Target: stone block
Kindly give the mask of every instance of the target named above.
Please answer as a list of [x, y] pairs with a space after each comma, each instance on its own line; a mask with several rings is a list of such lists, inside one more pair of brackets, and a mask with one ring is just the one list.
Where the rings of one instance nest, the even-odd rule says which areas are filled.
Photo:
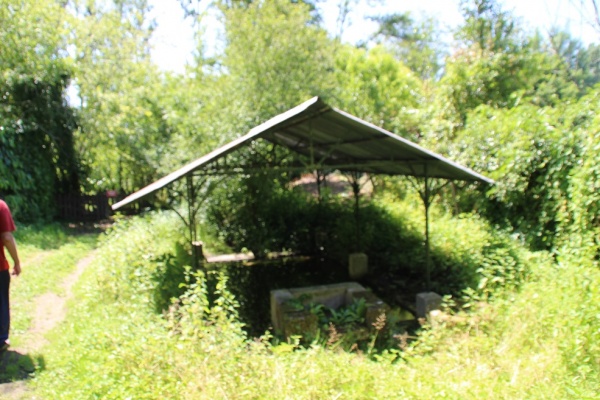
[[318, 326], [318, 319], [316, 315], [306, 311], [301, 311], [297, 312], [288, 312], [283, 314], [283, 325], [284, 323], [283, 333], [285, 337], [290, 337], [294, 335], [299, 335], [309, 339], [316, 337]]
[[288, 337], [292, 335], [301, 335], [306, 339], [314, 338], [318, 330], [318, 320], [317, 316], [309, 312], [306, 306], [310, 304], [322, 304], [329, 308], [336, 309], [352, 304], [355, 300], [364, 299], [366, 303], [365, 329], [373, 329], [372, 325], [382, 313], [386, 313], [390, 310], [389, 306], [380, 299], [374, 293], [355, 282], [346, 282], [337, 284], [274, 290], [270, 291], [271, 309], [271, 316], [273, 327], [276, 333]]
[[386, 314], [390, 311], [390, 307], [385, 303], [381, 299], [374, 302], [369, 304], [368, 305], [365, 317], [365, 322], [368, 328], [371, 329], [373, 328], [373, 323], [375, 323], [377, 319], [382, 315], [380, 314]]
[[441, 306], [442, 301], [442, 297], [436, 293], [432, 292], [425, 292], [417, 294], [416, 299], [416, 309], [418, 318], [427, 318], [429, 312], [434, 310], [438, 310]]
[[351, 279], [359, 279], [367, 275], [368, 271], [368, 256], [364, 253], [353, 253], [349, 255], [349, 274]]
[[285, 302], [294, 298], [294, 296], [289, 290], [285, 289], [281, 289], [279, 290], [272, 290], [270, 293], [270, 297], [271, 319], [273, 327], [276, 332], [282, 332], [284, 327], [283, 314], [282, 310], [282, 306]]
[[363, 287], [361, 286], [358, 288], [348, 288], [345, 293], [344, 305], [345, 304], [351, 304], [354, 300], [362, 298], [367, 298], [371, 292], [370, 292]]

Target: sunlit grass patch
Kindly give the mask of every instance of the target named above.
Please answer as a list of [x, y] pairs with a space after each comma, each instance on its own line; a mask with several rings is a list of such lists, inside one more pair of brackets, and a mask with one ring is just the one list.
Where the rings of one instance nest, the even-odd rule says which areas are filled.
[[29, 256], [22, 263], [22, 274], [18, 277], [12, 277], [11, 284], [11, 335], [14, 339], [13, 344], [19, 345], [20, 337], [30, 326], [35, 310], [35, 298], [50, 291], [61, 294], [62, 290], [60, 285], [64, 278], [75, 269], [77, 262], [95, 247], [96, 235], [86, 235], [68, 239], [62, 246], [52, 250], [45, 250], [38, 248], [29, 252]]

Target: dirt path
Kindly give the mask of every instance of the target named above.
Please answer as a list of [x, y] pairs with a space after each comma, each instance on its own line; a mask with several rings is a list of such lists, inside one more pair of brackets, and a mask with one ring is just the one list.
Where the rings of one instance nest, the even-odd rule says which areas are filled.
[[[45, 334], [55, 327], [65, 318], [67, 310], [66, 304], [73, 296], [72, 290], [73, 286], [78, 280], [82, 274], [92, 261], [94, 257], [93, 252], [79, 261], [74, 271], [63, 280], [61, 287], [64, 294], [60, 295], [50, 292], [40, 296], [35, 300], [35, 309], [31, 326], [24, 336], [23, 341], [23, 345], [17, 348], [11, 347], [3, 357], [9, 360], [2, 360], [7, 363], [15, 362], [19, 362], [19, 358], [24, 358], [29, 354], [37, 353], [48, 342], [45, 338]], [[0, 384], [0, 399], [21, 399], [27, 394], [27, 386], [23, 380], [10, 383]]]
[[92, 253], [79, 261], [75, 269], [70, 275], [66, 277], [61, 286], [64, 291], [62, 296], [52, 292], [39, 296], [36, 300], [35, 312], [33, 318], [32, 324], [26, 335], [25, 346], [14, 350], [24, 354], [38, 352], [47, 342], [44, 335], [64, 319], [66, 315], [66, 303], [73, 297], [72, 288], [94, 257]]

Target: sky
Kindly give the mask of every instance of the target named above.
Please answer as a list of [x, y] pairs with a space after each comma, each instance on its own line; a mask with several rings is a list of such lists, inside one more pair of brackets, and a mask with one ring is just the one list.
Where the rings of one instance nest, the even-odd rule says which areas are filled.
[[[193, 60], [194, 45], [194, 32], [191, 19], [185, 19], [178, 0], [149, 0], [153, 8], [151, 15], [157, 21], [157, 28], [152, 37], [152, 59], [162, 70], [182, 73], [185, 69], [185, 65]], [[410, 12], [416, 17], [423, 15], [436, 17], [442, 26], [448, 30], [459, 25], [462, 19], [458, 9], [459, 0], [362, 0], [350, 16], [350, 23], [345, 29], [341, 40], [351, 43], [356, 43], [376, 30], [376, 25], [364, 17], [397, 12]], [[586, 0], [505, 0], [501, 2], [505, 10], [512, 11], [515, 16], [522, 19], [525, 27], [539, 30], [545, 34], [553, 25], [569, 31], [573, 36], [579, 38], [586, 44], [600, 42], [600, 35], [592, 29], [586, 21], [590, 14], [582, 16], [577, 5]], [[321, 6], [325, 25], [332, 36], [337, 33], [337, 5], [340, 0], [325, 0]], [[208, 17], [205, 28], [207, 41], [213, 43], [217, 42], [218, 25]], [[200, 0], [200, 4], [208, 4], [207, 0]], [[375, 3], [375, 6], [370, 6], [366, 3]]]

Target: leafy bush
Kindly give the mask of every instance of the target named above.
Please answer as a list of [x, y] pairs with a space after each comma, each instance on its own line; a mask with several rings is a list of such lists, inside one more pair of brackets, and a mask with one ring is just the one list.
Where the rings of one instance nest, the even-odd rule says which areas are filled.
[[577, 128], [581, 139], [582, 152], [579, 161], [569, 177], [568, 186], [559, 210], [559, 218], [561, 230], [560, 252], [576, 253], [583, 259], [598, 261], [600, 257], [600, 170], [599, 166], [600, 134], [600, 118], [597, 112], [597, 106], [600, 99], [600, 88], [581, 99], [579, 105], [568, 118], [578, 122]]
[[55, 194], [79, 193], [79, 184], [80, 166], [75, 152], [73, 135], [76, 125], [74, 110], [69, 107], [64, 100], [63, 95], [69, 80], [64, 66], [56, 65], [57, 70], [63, 70], [55, 76], [48, 76], [41, 80], [36, 77], [22, 77], [4, 80], [0, 87], [4, 99], [0, 107], [0, 192], [11, 208], [16, 219], [29, 222], [50, 220], [56, 214]]
[[480, 106], [467, 114], [467, 127], [456, 134], [456, 142], [449, 144], [455, 159], [478, 170], [483, 171], [497, 182], [493, 186], [446, 193], [445, 200], [448, 206], [469, 212], [475, 208], [492, 223], [517, 233], [535, 249], [550, 250], [560, 246], [560, 237], [563, 230], [571, 230], [570, 224], [575, 221], [582, 228], [595, 218], [592, 214], [596, 212], [593, 199], [595, 190], [594, 171], [598, 127], [597, 108], [600, 90], [596, 87], [579, 100], [550, 107], [541, 107], [524, 101], [510, 109], [499, 109], [488, 106]]
[[[227, 190], [217, 193], [207, 212], [210, 228], [237, 251], [247, 247], [260, 257], [270, 252], [285, 250], [313, 256], [313, 261], [304, 263], [281, 262], [247, 267], [233, 265], [225, 267], [241, 306], [240, 313], [251, 332], [258, 334], [268, 327], [267, 310], [269, 291], [274, 289], [312, 285], [348, 280], [347, 262], [350, 252], [363, 251], [369, 256], [370, 275], [365, 281], [389, 302], [394, 303], [400, 298], [412, 302], [415, 294], [426, 289], [425, 284], [424, 218], [422, 206], [409, 196], [402, 200], [385, 195], [373, 200], [362, 199], [358, 215], [358, 226], [352, 199], [325, 195], [319, 200], [300, 190], [289, 190], [282, 179], [268, 179], [261, 176], [257, 178], [241, 179], [227, 186]], [[490, 296], [495, 290], [505, 287], [517, 287], [527, 274], [520, 251], [510, 236], [495, 231], [480, 218], [472, 215], [447, 216], [434, 209], [432, 213], [431, 246], [432, 269], [431, 273], [432, 291], [460, 296], [467, 288], [482, 296]]]
[[144, 295], [145, 302], [151, 304], [155, 311], [160, 312], [169, 307], [172, 298], [176, 298], [184, 292], [179, 283], [184, 282], [185, 266], [190, 264], [190, 255], [183, 234], [185, 230], [181, 221], [171, 214], [151, 214], [139, 219], [122, 220], [113, 226], [103, 238], [102, 244], [106, 252], [111, 253], [111, 257], [102, 258], [99, 265], [109, 273], [103, 283], [106, 287], [106, 295], [121, 299], [136, 298]]
[[466, 211], [476, 208], [493, 223], [517, 232], [535, 249], [552, 249], [557, 231], [557, 214], [564, 200], [570, 174], [581, 153], [580, 141], [570, 122], [565, 119], [564, 110], [539, 107], [526, 103], [508, 110], [498, 110], [484, 105], [469, 113], [467, 128], [458, 134], [455, 152], [463, 162], [487, 173], [496, 183], [490, 187], [482, 187], [478, 190], [461, 192], [459, 203]]
[[246, 248], [251, 250], [259, 258], [265, 257], [269, 252], [287, 249], [299, 249], [306, 250], [308, 229], [312, 221], [309, 211], [310, 203], [306, 196], [301, 193], [295, 193], [287, 189], [282, 181], [282, 177], [266, 173], [255, 176], [231, 179], [228, 185], [216, 191], [211, 198], [207, 213], [208, 225], [213, 228], [215, 234], [236, 251]]
[[[455, 217], [440, 213], [439, 209], [433, 207], [430, 214], [431, 278], [431, 290], [444, 294], [461, 296], [465, 290], [469, 289], [482, 296], [494, 295], [495, 291], [518, 287], [528, 274], [524, 259], [525, 253], [509, 236], [492, 228], [481, 218], [474, 215], [463, 214]], [[376, 203], [388, 221], [395, 221], [397, 227], [390, 231], [388, 241], [378, 237], [369, 256], [374, 258], [373, 275], [379, 277], [372, 282], [379, 287], [378, 282], [391, 282], [389, 289], [406, 293], [406, 298], [411, 301], [417, 292], [425, 290], [425, 259], [423, 239], [424, 219], [422, 207], [414, 206], [408, 201], [396, 201], [391, 197], [385, 197]], [[388, 257], [384, 259], [377, 251]]]

